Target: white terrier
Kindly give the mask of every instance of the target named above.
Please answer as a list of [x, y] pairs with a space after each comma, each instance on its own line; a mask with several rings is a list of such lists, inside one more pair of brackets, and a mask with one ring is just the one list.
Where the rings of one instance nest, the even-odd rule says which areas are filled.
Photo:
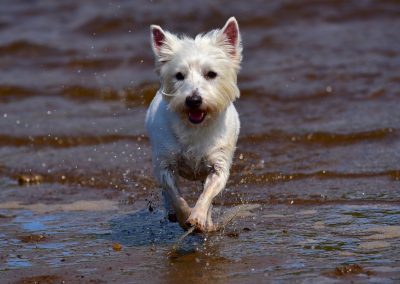
[[[221, 30], [213, 30], [205, 34], [198, 35], [194, 38], [180, 37], [165, 31], [160, 26], [151, 25], [151, 36], [152, 48], [155, 54], [156, 70], [159, 75], [161, 86], [148, 109], [146, 117], [146, 126], [151, 142], [154, 173], [158, 183], [161, 187], [169, 220], [178, 222], [185, 229], [194, 226], [201, 231], [211, 231], [215, 229], [211, 216], [213, 199], [226, 185], [240, 128], [239, 116], [232, 102], [241, 95], [237, 85], [237, 75], [242, 57], [242, 47], [238, 24], [232, 16]], [[191, 180], [200, 180], [204, 182], [204, 189], [193, 208], [189, 207], [178, 187], [178, 176]]]

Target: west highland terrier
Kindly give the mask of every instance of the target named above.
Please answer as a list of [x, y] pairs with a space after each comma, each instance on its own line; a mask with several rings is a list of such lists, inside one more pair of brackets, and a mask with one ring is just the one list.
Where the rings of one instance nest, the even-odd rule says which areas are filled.
[[[160, 88], [147, 111], [146, 126], [151, 141], [153, 169], [157, 181], [161, 189], [169, 221], [178, 221], [182, 228], [187, 229], [193, 226], [198, 230], [205, 232], [217, 229], [212, 220], [212, 201], [226, 185], [239, 133], [240, 125], [239, 117], [233, 103], [240, 94], [237, 84], [237, 77], [242, 57], [241, 39], [238, 24], [235, 18], [231, 17], [222, 29], [198, 35], [193, 39], [185, 36], [177, 36], [164, 30], [158, 25], [151, 25], [151, 41], [155, 59], [156, 70], [160, 78]], [[179, 176], [189, 180], [199, 180], [203, 182], [204, 188], [194, 207], [190, 207], [183, 197], [178, 186]]]

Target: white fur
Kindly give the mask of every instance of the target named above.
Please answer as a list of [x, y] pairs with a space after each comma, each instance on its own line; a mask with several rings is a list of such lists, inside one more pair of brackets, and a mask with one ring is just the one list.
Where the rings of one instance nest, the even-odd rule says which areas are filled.
[[[185, 37], [179, 37], [164, 31], [159, 26], [151, 26], [152, 36], [152, 45], [156, 61], [156, 68], [160, 78], [161, 87], [154, 98], [148, 110], [146, 117], [146, 126], [151, 142], [153, 161], [153, 169], [157, 182], [162, 188], [168, 214], [175, 214], [180, 224], [184, 228], [193, 225], [203, 231], [209, 231], [214, 229], [211, 217], [211, 206], [213, 198], [225, 187], [227, 181], [240, 128], [239, 116], [232, 102], [240, 95], [237, 85], [237, 76], [240, 66], [242, 48], [239, 30], [236, 19], [232, 17], [221, 30], [214, 30], [208, 33], [191, 38]], [[199, 180], [204, 181], [204, 189], [194, 207], [190, 208], [184, 199], [178, 187], [178, 176], [193, 180]], [[199, 124], [192, 124], [188, 118], [188, 111], [184, 100], [195, 91], [204, 99], [201, 108], [207, 113], [204, 121]], [[226, 29], [228, 25], [237, 29], [237, 41], [232, 45], [226, 35]], [[209, 71], [213, 71], [217, 73], [216, 79], [206, 79], [205, 74]], [[163, 36], [162, 43], [157, 42], [154, 36], [154, 31]], [[185, 75], [185, 80], [176, 80], [175, 75], [178, 71]]]

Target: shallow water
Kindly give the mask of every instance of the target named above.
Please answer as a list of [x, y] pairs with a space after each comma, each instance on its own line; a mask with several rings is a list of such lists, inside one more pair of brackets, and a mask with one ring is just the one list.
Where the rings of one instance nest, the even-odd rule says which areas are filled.
[[[400, 278], [400, 127], [400, 4], [396, 0], [375, 1], [305, 0], [275, 1], [266, 4], [262, 1], [173, 1], [71, 1], [67, 2], [7, 0], [0, 4], [0, 228], [0, 277], [3, 282], [110, 282], [115, 280], [124, 283], [149, 282], [205, 281], [241, 283], [278, 282], [330, 283], [351, 281], [396, 283]], [[192, 34], [218, 27], [232, 14], [239, 20], [244, 45], [244, 62], [239, 78], [241, 97], [236, 103], [243, 124], [228, 189], [215, 201], [216, 209], [222, 211], [243, 203], [261, 204], [261, 208], [246, 216], [238, 218], [222, 232], [206, 236], [189, 236], [176, 253], [171, 249], [182, 233], [178, 225], [164, 222], [158, 191], [152, 179], [148, 141], [143, 125], [145, 110], [158, 87], [149, 42], [149, 24], [158, 24], [168, 30]], [[201, 185], [184, 184], [184, 191], [190, 203], [194, 202]], [[20, 175], [36, 175], [41, 177], [30, 181]]]

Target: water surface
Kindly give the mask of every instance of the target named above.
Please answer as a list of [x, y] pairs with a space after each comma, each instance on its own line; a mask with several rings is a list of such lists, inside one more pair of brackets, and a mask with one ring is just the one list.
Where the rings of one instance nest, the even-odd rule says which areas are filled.
[[[173, 1], [40, 1], [4, 0], [0, 10], [0, 246], [0, 278], [6, 282], [119, 282], [123, 283], [152, 282], [204, 282], [255, 283], [274, 281], [280, 283], [330, 283], [352, 281], [395, 284], [400, 278], [400, 134], [400, 4], [394, 0], [377, 1], [303, 0], [275, 1]], [[171, 252], [174, 243], [183, 232], [177, 225], [164, 222], [158, 190], [151, 175], [150, 150], [143, 123], [146, 109], [158, 87], [149, 41], [149, 24], [157, 24], [168, 30], [194, 35], [221, 26], [232, 14], [238, 18], [243, 38], [244, 60], [239, 79], [241, 98], [236, 103], [242, 125], [237, 151], [227, 190], [215, 200], [216, 209], [222, 211], [243, 203], [261, 204], [261, 208], [235, 221], [222, 232], [208, 236], [189, 236], [178, 252]], [[183, 182], [183, 191], [192, 205], [201, 186]], [[21, 175], [39, 175], [38, 184], [27, 185]]]

